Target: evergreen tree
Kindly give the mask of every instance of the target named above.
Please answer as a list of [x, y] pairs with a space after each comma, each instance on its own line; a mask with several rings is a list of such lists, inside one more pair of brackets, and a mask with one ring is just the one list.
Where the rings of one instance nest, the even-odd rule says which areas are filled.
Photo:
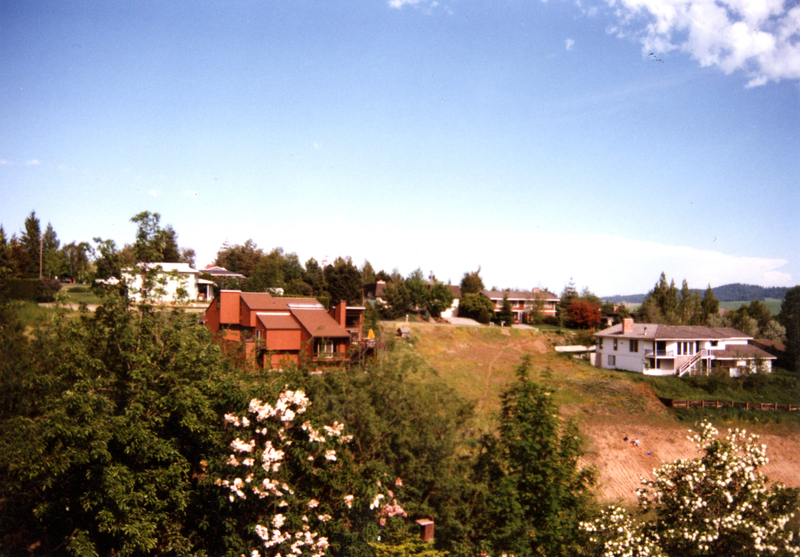
[[719, 309], [719, 303], [715, 297], [713, 292], [709, 284], [704, 294], [704, 296], [701, 302], [701, 315], [703, 324], [708, 324], [712, 316], [718, 315]]
[[497, 315], [497, 318], [501, 325], [507, 326], [509, 327], [513, 325], [514, 317], [511, 304], [508, 298], [508, 293], [506, 292], [503, 296], [501, 307]]
[[468, 294], [477, 294], [486, 289], [480, 275], [480, 265], [477, 270], [473, 272], [466, 272], [462, 278], [460, 285], [462, 296]]
[[381, 308], [381, 313], [390, 319], [397, 319], [409, 313], [413, 307], [410, 295], [404, 281], [402, 280], [396, 283], [390, 282], [385, 285], [383, 292], [383, 298], [385, 302]]
[[559, 302], [556, 309], [557, 311], [557, 318], [561, 327], [567, 325], [569, 318], [569, 311], [568, 309], [571, 303], [580, 298], [572, 278], [570, 278], [570, 282], [566, 285], [562, 291]]
[[577, 555], [580, 521], [588, 517], [594, 474], [592, 470], [580, 468], [578, 462], [581, 453], [577, 427], [571, 421], [562, 427], [558, 418], [558, 410], [552, 399], [552, 392], [529, 378], [530, 361], [527, 357], [517, 369], [517, 380], [503, 393], [499, 438], [487, 437], [476, 470], [479, 482], [485, 482], [488, 490], [478, 513], [482, 524], [476, 526], [489, 554], [510, 553], [520, 557], [535, 555]]
[[2, 225], [0, 225], [0, 280], [11, 278], [15, 273], [11, 251], [11, 247], [8, 242]]
[[688, 325], [692, 324], [697, 309], [695, 304], [696, 300], [695, 293], [689, 289], [688, 282], [684, 279], [680, 293], [678, 305], [678, 312], [679, 324], [684, 325]]
[[33, 210], [25, 220], [24, 225], [24, 230], [20, 239], [21, 243], [24, 248], [25, 260], [22, 262], [24, 266], [23, 271], [27, 277], [38, 277], [40, 273], [40, 263], [41, 235], [40, 222]]
[[327, 289], [330, 294], [332, 304], [336, 304], [341, 300], [345, 300], [348, 304], [355, 305], [359, 305], [362, 300], [362, 277], [361, 273], [353, 263], [349, 255], [347, 258], [337, 257], [332, 264], [327, 265], [324, 269], [324, 274], [327, 285]]
[[311, 286], [314, 297], [320, 298], [323, 297], [329, 298], [323, 270], [314, 258], [310, 258], [306, 263], [303, 275], [303, 281]]
[[778, 320], [785, 329], [786, 341], [787, 350], [793, 371], [800, 373], [800, 286], [795, 286], [787, 292], [785, 297], [781, 305], [781, 310], [778, 316]]
[[60, 250], [60, 242], [55, 231], [49, 222], [43, 236], [43, 275], [49, 278], [54, 278], [66, 272], [67, 263], [63, 253]]
[[364, 264], [362, 268], [362, 281], [364, 285], [368, 285], [376, 283], [377, 280], [375, 271], [373, 267], [368, 260], [365, 260]]

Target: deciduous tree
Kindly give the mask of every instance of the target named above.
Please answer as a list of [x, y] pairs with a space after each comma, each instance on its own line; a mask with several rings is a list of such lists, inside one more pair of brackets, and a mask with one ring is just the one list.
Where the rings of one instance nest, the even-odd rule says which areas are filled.
[[600, 307], [587, 301], [578, 299], [571, 302], [567, 310], [568, 320], [571, 327], [582, 329], [590, 329], [599, 324], [602, 318]]
[[494, 304], [490, 299], [480, 294], [474, 293], [463, 294], [459, 304], [459, 316], [473, 319], [484, 324], [489, 323], [494, 316]]

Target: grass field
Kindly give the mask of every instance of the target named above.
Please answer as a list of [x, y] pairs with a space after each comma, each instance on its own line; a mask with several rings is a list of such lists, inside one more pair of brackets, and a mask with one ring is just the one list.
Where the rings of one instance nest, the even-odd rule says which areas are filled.
[[[774, 318], [780, 311], [783, 299], [767, 298], [762, 301]], [[750, 302], [740, 301], [732, 301], [730, 302], [720, 302], [718, 307], [728, 310], [738, 310], [743, 305], [749, 305]]]
[[88, 305], [93, 304], [98, 304], [102, 303], [102, 300], [92, 292], [90, 287], [76, 284], [74, 285], [70, 284], [63, 287], [58, 296], [59, 301], [69, 304], [78, 304], [83, 303]]

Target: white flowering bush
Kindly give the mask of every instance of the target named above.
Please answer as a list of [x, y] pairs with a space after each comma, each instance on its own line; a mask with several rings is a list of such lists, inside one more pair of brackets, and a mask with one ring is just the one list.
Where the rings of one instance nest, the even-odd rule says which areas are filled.
[[717, 430], [710, 423], [702, 422], [699, 432], [689, 437], [703, 454], [698, 458], [669, 463], [654, 471], [654, 479], [642, 481], [642, 486], [637, 492], [645, 520], [637, 521], [618, 507], [609, 508], [595, 521], [581, 524], [599, 553], [606, 556], [671, 555], [800, 555], [800, 544], [787, 525], [798, 506], [798, 490], [787, 488], [780, 484], [770, 484], [758, 469], [768, 462], [765, 445], [758, 443], [758, 437], [739, 430], [730, 431], [725, 439], [721, 439]]
[[[248, 508], [257, 521], [252, 528], [259, 545], [250, 549], [251, 556], [271, 555], [276, 557], [298, 555], [321, 557], [333, 542], [331, 535], [342, 535], [345, 531], [369, 540], [370, 534], [364, 529], [366, 521], [373, 524], [372, 538], [379, 526], [385, 526], [389, 517], [406, 516], [387, 480], [387, 476], [376, 469], [366, 470], [357, 466], [348, 448], [354, 437], [345, 433], [345, 426], [338, 422], [320, 425], [307, 415], [310, 402], [303, 391], [283, 390], [273, 405], [254, 398], [250, 402], [247, 415], [225, 414], [225, 421], [238, 433], [230, 443], [231, 452], [224, 464], [229, 476], [216, 478], [215, 484], [226, 491], [230, 503]], [[395, 489], [402, 487], [402, 480], [395, 478], [391, 487]]]

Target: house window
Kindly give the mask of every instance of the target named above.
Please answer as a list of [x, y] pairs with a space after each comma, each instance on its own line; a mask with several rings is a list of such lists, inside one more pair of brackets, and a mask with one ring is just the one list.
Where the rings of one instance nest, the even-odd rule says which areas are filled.
[[615, 355], [609, 355], [608, 358], [608, 366], [613, 367], [617, 366], [616, 365]]
[[317, 339], [316, 344], [316, 352], [320, 354], [333, 354], [335, 350], [334, 349], [334, 342], [330, 339], [323, 338], [321, 339]]
[[631, 339], [630, 342], [630, 352], [638, 352], [638, 339]]
[[599, 338], [599, 349], [602, 350], [603, 348], [603, 338]]
[[615, 352], [618, 348], [618, 341], [619, 340], [615, 339], [613, 341], [613, 350], [615, 350]]

